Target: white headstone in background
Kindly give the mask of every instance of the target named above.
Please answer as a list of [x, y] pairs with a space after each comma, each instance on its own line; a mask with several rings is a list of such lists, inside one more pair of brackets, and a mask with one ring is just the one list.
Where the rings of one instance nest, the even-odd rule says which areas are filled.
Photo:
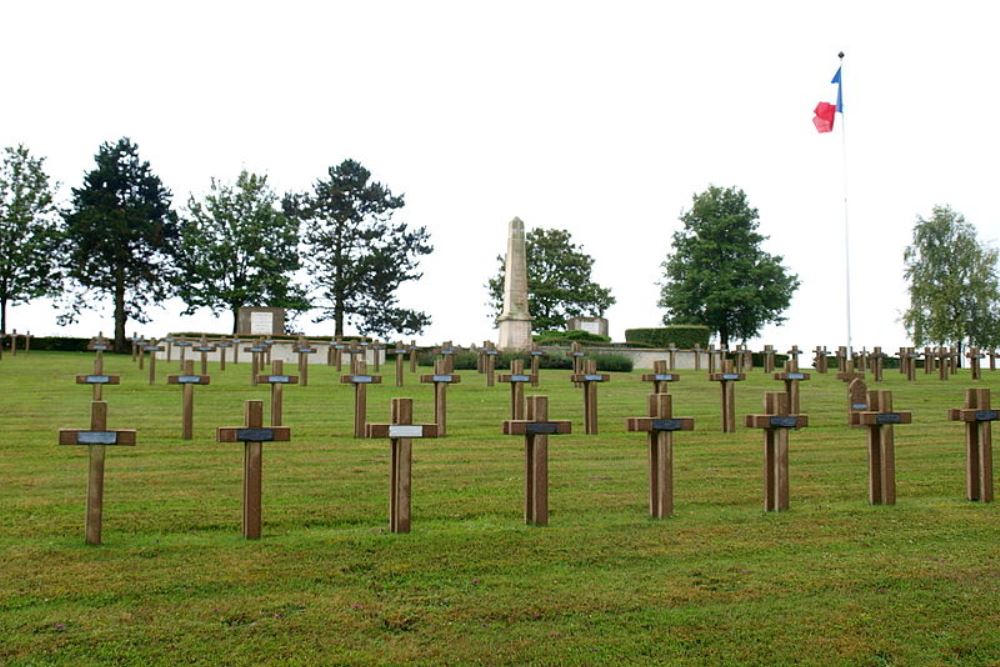
[[592, 334], [601, 335], [601, 324], [599, 321], [589, 320], [582, 320], [580, 323], [580, 329], [584, 331]]
[[268, 336], [272, 334], [274, 327], [274, 314], [270, 312], [252, 312], [250, 315], [250, 333], [254, 335], [264, 335]]

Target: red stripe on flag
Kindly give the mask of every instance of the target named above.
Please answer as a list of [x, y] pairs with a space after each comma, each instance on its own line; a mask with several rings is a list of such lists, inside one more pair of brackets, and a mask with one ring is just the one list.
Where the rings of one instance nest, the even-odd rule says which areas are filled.
[[825, 102], [819, 102], [815, 108], [813, 122], [818, 132], [823, 133], [832, 131], [836, 112], [836, 105]]

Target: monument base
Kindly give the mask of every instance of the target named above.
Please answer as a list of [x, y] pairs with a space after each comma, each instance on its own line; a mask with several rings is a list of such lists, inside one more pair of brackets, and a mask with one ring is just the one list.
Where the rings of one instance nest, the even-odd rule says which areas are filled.
[[502, 351], [523, 351], [528, 349], [532, 343], [531, 332], [531, 318], [524, 319], [502, 318], [498, 320], [499, 330], [498, 342], [497, 347]]

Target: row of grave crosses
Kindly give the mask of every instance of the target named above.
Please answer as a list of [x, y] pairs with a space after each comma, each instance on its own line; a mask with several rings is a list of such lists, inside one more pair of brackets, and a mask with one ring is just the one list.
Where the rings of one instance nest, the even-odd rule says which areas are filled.
[[[366, 424], [356, 408], [355, 436], [390, 438], [390, 531], [409, 532], [411, 520], [412, 439], [445, 436], [443, 395], [447, 385], [458, 381], [446, 358], [437, 361], [434, 374], [420, 378], [435, 385], [435, 424], [412, 425], [412, 398], [392, 399], [390, 424]], [[549, 419], [547, 396], [523, 397], [523, 385], [531, 381], [516, 360], [510, 375], [500, 379], [511, 383], [513, 417], [502, 424], [502, 433], [525, 437], [525, 478], [524, 517], [527, 524], [544, 525], [548, 522], [548, 436], [571, 433], [571, 421]], [[217, 441], [244, 443], [243, 534], [247, 539], [260, 538], [262, 518], [262, 447], [265, 442], [290, 441], [292, 431], [282, 424], [282, 386], [295, 383], [298, 378], [282, 374], [282, 361], [275, 360], [270, 375], [260, 375], [258, 382], [271, 384], [271, 425], [263, 426], [263, 401], [246, 401], [244, 425], [217, 429]], [[782, 511], [789, 507], [789, 431], [808, 426], [808, 417], [798, 413], [797, 394], [787, 390], [809, 376], [798, 371], [794, 359], [789, 359], [784, 372], [774, 376], [786, 383], [786, 392], [765, 392], [763, 414], [746, 415], [745, 426], [762, 429], [764, 441], [764, 511]], [[627, 431], [648, 433], [649, 512], [654, 519], [669, 516], [673, 510], [673, 432], [694, 429], [694, 419], [673, 416], [669, 384], [680, 378], [660, 367], [642, 380], [654, 382], [647, 416], [626, 419]], [[103, 374], [103, 351], [108, 344], [97, 339], [91, 343], [97, 354], [93, 376], [77, 376], [77, 382], [94, 385], [90, 429], [59, 429], [60, 445], [87, 445], [90, 456], [86, 516], [86, 541], [93, 545], [101, 542], [105, 447], [136, 444], [136, 430], [107, 428], [107, 403], [101, 400], [101, 387], [120, 383], [120, 377]], [[912, 423], [912, 412], [893, 410], [891, 391], [866, 391], [862, 378], [853, 378], [850, 387], [850, 425], [867, 428], [869, 500], [872, 504], [895, 504], [894, 425]], [[964, 407], [949, 411], [949, 418], [966, 424], [967, 496], [971, 501], [993, 501], [991, 423], [1000, 417], [990, 406], [989, 389], [969, 389]], [[609, 378], [594, 372], [593, 361], [587, 361], [571, 379], [585, 387], [585, 425], [595, 433], [596, 393], [589, 391]], [[364, 388], [378, 377], [365, 374], [364, 359], [354, 359], [354, 373], [342, 377], [342, 382], [353, 384], [362, 397], [355, 402], [363, 404]], [[172, 383], [184, 385], [187, 393], [194, 384], [208, 383], [206, 377], [193, 374], [193, 361], [186, 360], [185, 375], [171, 376]], [[728, 359], [717, 379], [723, 386], [723, 397], [744, 374], [734, 372]], [[723, 426], [735, 418], [726, 411]], [[185, 407], [191, 402], [186, 392]]]
[[26, 354], [30, 352], [32, 335], [29, 331], [23, 334], [19, 334], [15, 328], [8, 334], [0, 333], [0, 360], [3, 359], [5, 344], [10, 352], [11, 356], [16, 356], [18, 351], [18, 341], [21, 340], [21, 349]]

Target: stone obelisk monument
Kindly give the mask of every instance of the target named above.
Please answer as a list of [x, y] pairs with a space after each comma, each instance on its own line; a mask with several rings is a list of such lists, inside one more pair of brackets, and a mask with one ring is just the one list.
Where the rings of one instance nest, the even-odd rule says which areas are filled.
[[506, 351], [526, 350], [531, 344], [531, 326], [532, 318], [529, 313], [525, 238], [524, 223], [516, 216], [509, 224], [509, 232], [505, 265], [504, 294], [503, 311], [497, 320], [499, 328], [498, 349]]

